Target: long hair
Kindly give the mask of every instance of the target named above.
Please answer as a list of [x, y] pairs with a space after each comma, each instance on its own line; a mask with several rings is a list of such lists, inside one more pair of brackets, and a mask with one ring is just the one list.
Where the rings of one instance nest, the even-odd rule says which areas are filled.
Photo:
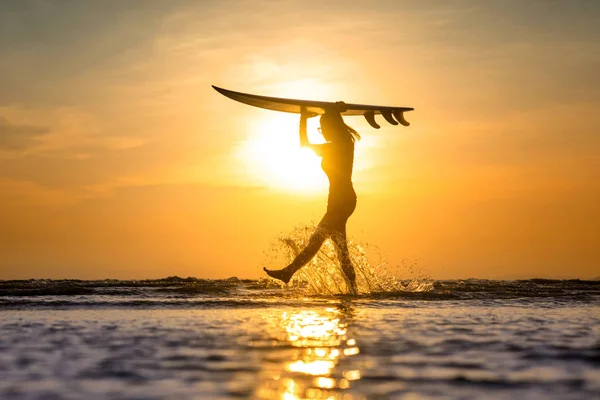
[[326, 111], [320, 118], [321, 125], [325, 124], [329, 124], [337, 133], [342, 134], [344, 139], [350, 139], [353, 143], [361, 138], [360, 134], [353, 128], [345, 124], [344, 120], [339, 112], [331, 111]]

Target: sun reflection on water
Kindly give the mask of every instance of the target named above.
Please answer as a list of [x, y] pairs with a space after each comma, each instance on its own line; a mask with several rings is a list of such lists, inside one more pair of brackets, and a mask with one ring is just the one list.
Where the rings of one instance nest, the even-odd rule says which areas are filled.
[[359, 347], [355, 338], [349, 337], [347, 325], [351, 315], [347, 308], [327, 308], [322, 310], [305, 310], [284, 312], [274, 317], [274, 334], [279, 340], [284, 356], [280, 357], [273, 355], [272, 359], [279, 361], [266, 376], [257, 393], [257, 397], [267, 399], [354, 399], [351, 389], [354, 382], [360, 379], [360, 371], [354, 366], [349, 358], [359, 353]]

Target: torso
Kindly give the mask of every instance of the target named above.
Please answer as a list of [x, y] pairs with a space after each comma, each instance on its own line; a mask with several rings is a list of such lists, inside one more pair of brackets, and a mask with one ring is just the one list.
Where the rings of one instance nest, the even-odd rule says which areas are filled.
[[329, 188], [328, 207], [328, 211], [342, 211], [346, 209], [354, 209], [356, 202], [356, 195], [352, 183], [352, 176], [354, 153], [354, 143], [351, 141], [339, 143], [330, 143], [327, 150], [323, 155], [321, 166], [328, 178], [330, 184]]

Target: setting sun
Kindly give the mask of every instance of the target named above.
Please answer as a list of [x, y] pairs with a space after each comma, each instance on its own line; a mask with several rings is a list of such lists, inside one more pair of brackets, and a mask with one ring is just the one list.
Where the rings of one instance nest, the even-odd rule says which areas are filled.
[[[300, 147], [298, 135], [298, 115], [272, 113], [258, 120], [250, 126], [247, 140], [241, 143], [237, 150], [237, 155], [245, 166], [250, 179], [263, 185], [279, 190], [308, 194], [327, 191], [327, 179], [320, 166], [320, 158], [310, 150]], [[312, 142], [323, 142], [323, 138], [317, 133], [318, 119], [314, 118], [309, 121], [309, 135]]]

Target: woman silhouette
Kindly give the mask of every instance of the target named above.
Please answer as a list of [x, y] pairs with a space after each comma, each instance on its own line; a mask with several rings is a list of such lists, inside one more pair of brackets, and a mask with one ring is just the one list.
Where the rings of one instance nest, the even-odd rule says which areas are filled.
[[352, 174], [354, 154], [354, 144], [356, 139], [360, 139], [360, 135], [352, 128], [345, 124], [340, 113], [333, 110], [327, 110], [320, 118], [320, 130], [327, 143], [323, 144], [311, 144], [308, 139], [307, 132], [307, 118], [311, 116], [302, 108], [300, 123], [300, 146], [309, 148], [322, 158], [321, 166], [330, 181], [327, 210], [324, 216], [311, 236], [307, 245], [286, 268], [278, 270], [272, 270], [264, 269], [268, 275], [287, 284], [295, 273], [315, 256], [325, 239], [331, 238], [335, 246], [341, 266], [350, 293], [357, 293], [354, 268], [351, 261], [347, 245], [346, 232], [346, 224], [356, 207], [357, 198], [352, 183]]

